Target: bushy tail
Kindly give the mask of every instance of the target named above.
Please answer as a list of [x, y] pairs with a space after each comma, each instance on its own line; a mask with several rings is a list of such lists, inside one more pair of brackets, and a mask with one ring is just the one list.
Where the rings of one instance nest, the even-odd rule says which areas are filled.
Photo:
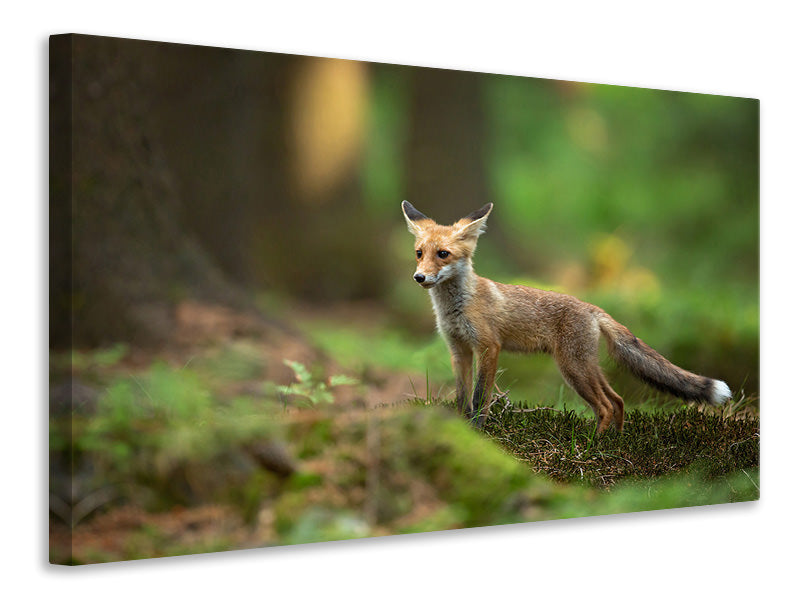
[[634, 336], [626, 327], [617, 322], [604, 312], [598, 315], [598, 324], [608, 343], [609, 352], [614, 359], [628, 368], [634, 375], [655, 388], [681, 398], [689, 400], [707, 402], [717, 405], [722, 404], [731, 398], [731, 391], [725, 382], [697, 375], [674, 365], [653, 349]]

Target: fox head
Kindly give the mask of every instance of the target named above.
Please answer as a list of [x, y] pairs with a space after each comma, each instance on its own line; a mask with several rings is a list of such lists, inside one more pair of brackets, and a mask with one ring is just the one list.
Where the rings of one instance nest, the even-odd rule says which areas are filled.
[[402, 201], [402, 210], [410, 232], [415, 236], [416, 271], [413, 276], [414, 280], [427, 290], [442, 282], [470, 271], [472, 267], [471, 258], [476, 247], [478, 238], [484, 230], [487, 218], [494, 205], [489, 203], [449, 226], [441, 226], [419, 211], [410, 202]]

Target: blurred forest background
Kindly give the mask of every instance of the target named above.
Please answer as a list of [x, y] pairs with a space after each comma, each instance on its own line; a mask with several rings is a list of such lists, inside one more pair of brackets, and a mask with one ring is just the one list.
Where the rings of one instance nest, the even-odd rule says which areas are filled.
[[[73, 397], [97, 399], [103, 379], [147, 368], [156, 358], [201, 369], [233, 379], [290, 383], [299, 372], [283, 362], [288, 358], [323, 371], [332, 365], [365, 384], [384, 384], [381, 402], [392, 403], [429, 388], [446, 397], [453, 386], [446, 348], [437, 337], [427, 294], [413, 282], [413, 244], [399, 209], [404, 198], [441, 223], [452, 222], [488, 201], [496, 204], [474, 261], [479, 274], [497, 280], [565, 291], [599, 305], [679, 366], [728, 381], [737, 396], [757, 397], [759, 349], [759, 108], [757, 100], [696, 94], [85, 36], [51, 39], [51, 226], [50, 259], [51, 407], [66, 380]], [[503, 356], [500, 384], [519, 405], [551, 404], [570, 396], [549, 358]], [[652, 392], [614, 372], [611, 383], [631, 402], [647, 402]], [[110, 376], [102, 365], [120, 369]]]
[[[410, 282], [413, 258], [398, 206], [406, 198], [440, 222], [451, 222], [489, 200], [498, 204], [475, 260], [480, 274], [501, 281], [529, 281], [594, 300], [673, 359], [756, 391], [758, 378], [758, 102], [748, 99], [123, 40], [76, 37], [74, 51], [72, 253], [61, 251], [67, 239], [52, 243], [53, 275], [72, 274], [72, 290], [54, 280], [53, 344], [89, 347], [117, 342], [162, 343], [175, 331], [175, 306], [187, 297], [245, 304], [251, 299], [320, 305], [370, 299], [406, 332], [424, 334], [432, 331], [427, 296]], [[55, 226], [69, 222], [55, 213]]]

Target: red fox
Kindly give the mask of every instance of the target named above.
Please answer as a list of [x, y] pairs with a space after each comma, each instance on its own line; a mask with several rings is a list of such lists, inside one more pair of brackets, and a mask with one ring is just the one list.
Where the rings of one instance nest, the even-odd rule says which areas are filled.
[[[472, 256], [494, 204], [489, 203], [449, 226], [439, 225], [416, 209], [408, 201], [403, 201], [402, 208], [409, 230], [416, 238], [415, 249], [417, 264], [413, 279], [430, 293], [438, 328], [449, 347], [456, 384], [457, 406], [479, 429], [483, 428], [489, 412], [500, 350], [525, 353], [546, 352], [553, 356], [565, 380], [594, 410], [599, 432], [604, 432], [612, 422], [621, 432], [624, 422], [624, 401], [608, 384], [597, 357], [600, 335], [606, 339], [610, 355], [648, 385], [685, 399], [720, 404], [731, 398], [729, 386], [722, 381], [700, 376], [675, 366], [599, 308], [568, 295], [517, 285], [501, 284], [479, 276], [473, 271]], [[472, 396], [473, 358], [477, 358], [477, 378]]]

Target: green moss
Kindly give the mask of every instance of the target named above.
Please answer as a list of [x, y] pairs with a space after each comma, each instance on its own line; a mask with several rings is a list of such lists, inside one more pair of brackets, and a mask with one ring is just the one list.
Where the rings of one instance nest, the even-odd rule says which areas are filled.
[[463, 525], [468, 526], [507, 522], [514, 519], [515, 496], [532, 480], [526, 467], [475, 431], [464, 420], [439, 411], [429, 410], [423, 419], [415, 419], [413, 414], [398, 416], [402, 420], [415, 422], [413, 432], [409, 432], [408, 446], [405, 450], [411, 457], [410, 461], [434, 484], [444, 500], [463, 516]]
[[527, 468], [452, 412], [440, 407], [411, 407], [401, 410], [373, 411], [368, 418], [333, 424], [334, 417], [320, 418], [330, 423], [329, 427], [305, 427], [303, 431], [325, 430], [333, 436], [333, 445], [316, 444], [320, 454], [307, 458], [328, 463], [325, 477], [296, 474], [291, 487], [275, 504], [276, 527], [280, 535], [296, 539], [296, 528], [309, 510], [317, 510], [324, 514], [335, 514], [348, 507], [352, 510], [354, 498], [364, 520], [371, 513], [371, 527], [398, 529], [403, 532], [428, 531], [433, 529], [497, 524], [522, 521], [532, 505], [545, 499], [555, 485], [533, 476]]
[[338, 511], [314, 507], [303, 512], [301, 516], [288, 527], [284, 529], [284, 537], [283, 542], [287, 544], [297, 544], [314, 542], [344, 540], [367, 537], [371, 535], [371, 530], [363, 518], [356, 513], [342, 510]]
[[570, 410], [532, 410], [524, 413], [510, 405], [495, 408], [487, 425], [487, 432], [517, 457], [527, 462], [533, 470], [566, 482], [582, 482], [601, 487], [608, 487], [627, 478], [653, 478], [693, 467], [701, 468], [708, 478], [720, 477], [744, 469], [756, 468], [759, 464], [759, 421], [743, 414], [737, 418], [725, 417], [722, 410], [702, 411], [695, 407], [683, 407], [674, 411], [630, 411], [626, 413], [625, 429], [621, 434], [611, 430], [601, 436], [596, 435], [594, 419], [582, 417]]
[[145, 373], [113, 380], [99, 400], [96, 414], [85, 425], [73, 430], [76, 459], [91, 462], [101, 484], [115, 486], [119, 495], [154, 508], [166, 508], [176, 503], [187, 505], [222, 499], [241, 505], [248, 519], [254, 514], [253, 486], [258, 487], [251, 478], [260, 470], [246, 449], [250, 443], [281, 439], [280, 427], [276, 418], [264, 410], [263, 403], [255, 399], [239, 397], [225, 403], [219, 402], [198, 376], [186, 369], [173, 369], [163, 364], [156, 364]]

